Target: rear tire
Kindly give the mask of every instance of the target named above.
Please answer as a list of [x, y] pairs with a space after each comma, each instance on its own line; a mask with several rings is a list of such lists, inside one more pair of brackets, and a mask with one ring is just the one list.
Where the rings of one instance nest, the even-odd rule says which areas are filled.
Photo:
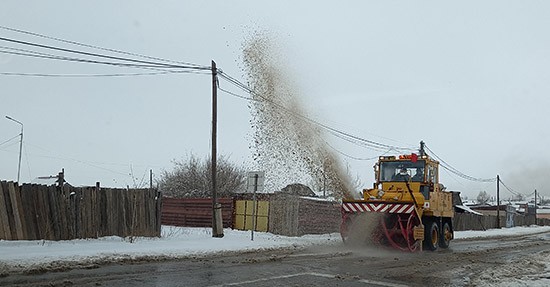
[[450, 241], [453, 237], [453, 233], [449, 223], [447, 222], [445, 222], [441, 231], [440, 241], [439, 242], [439, 246], [442, 248], [447, 248], [449, 247]]
[[440, 234], [439, 227], [437, 223], [437, 222], [432, 221], [428, 221], [426, 225], [425, 226], [425, 233], [424, 246], [426, 250], [434, 251], [438, 249], [440, 238]]

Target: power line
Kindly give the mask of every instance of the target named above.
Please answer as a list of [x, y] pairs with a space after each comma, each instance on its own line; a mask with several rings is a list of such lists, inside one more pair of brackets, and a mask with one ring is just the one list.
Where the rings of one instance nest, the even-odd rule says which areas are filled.
[[501, 183], [505, 188], [507, 190], [511, 193], [516, 196], [523, 196], [523, 195], [509, 187], [503, 182], [501, 178], [499, 178], [500, 185]]
[[[335, 129], [325, 125], [319, 122], [297, 113], [293, 111], [288, 109], [280, 104], [274, 102], [270, 100], [265, 99], [265, 97], [261, 97], [261, 99], [268, 102], [273, 104], [278, 108], [296, 117], [309, 122], [326, 130], [330, 133], [337, 137], [349, 142], [365, 147], [369, 147], [373, 149], [379, 150], [383, 150], [388, 149], [385, 147], [381, 147], [374, 144], [370, 144], [368, 140], [362, 139]], [[260, 100], [247, 97], [236, 94], [220, 88], [224, 92], [236, 97], [250, 101], [260, 101]]]
[[160, 72], [138, 73], [123, 73], [101, 74], [59, 74], [37, 73], [27, 73], [5, 72], [0, 72], [0, 75], [7, 76], [16, 76], [37, 77], [60, 77], [69, 78], [98, 77], [122, 77], [143, 76], [147, 76], [160, 75], [171, 74], [192, 73], [203, 74], [199, 72], [187, 71], [158, 71]]
[[[257, 93], [243, 83], [220, 70], [218, 73], [222, 78], [246, 92], [261, 99], [266, 102], [270, 103], [276, 107], [296, 117], [313, 124], [326, 130], [330, 133], [348, 142], [381, 151], [387, 150], [406, 151], [416, 150], [413, 148], [398, 147], [380, 143], [359, 137], [343, 131], [336, 129], [305, 116], [290, 110], [281, 104], [275, 102]], [[235, 95], [237, 94], [222, 90], [229, 94], [250, 101], [260, 101], [257, 99]]]
[[70, 53], [72, 53], [89, 56], [109, 59], [142, 64], [153, 65], [154, 67], [173, 68], [187, 69], [206, 70], [210, 70], [210, 67], [194, 65], [178, 65], [147, 61], [121, 57], [113, 56], [76, 50], [63, 48], [24, 41], [8, 38], [0, 37], [0, 41], [9, 42], [24, 45], [41, 48]]
[[32, 178], [31, 170], [30, 165], [27, 149], [26, 142], [23, 142], [24, 145], [24, 149], [26, 160], [28, 170], [29, 178]]
[[[4, 46], [0, 46], [0, 53], [17, 55], [21, 56], [34, 57], [48, 59], [69, 61], [82, 62], [106, 64], [122, 66], [124, 65], [123, 63], [113, 62], [99, 62], [86, 59], [61, 56], [48, 53], [34, 51], [32, 50], [17, 48]], [[210, 73], [206, 71], [186, 70], [166, 70], [161, 67], [156, 68], [144, 66], [139, 66], [139, 68], [149, 70], [157, 71], [157, 73], [121, 73], [101, 74], [97, 74], [97, 76], [107, 75], [110, 76], [124, 76], [128, 75], [130, 76], [167, 74], [170, 73]], [[2, 75], [27, 76], [41, 76], [64, 77], [74, 77], [73, 74], [64, 74], [34, 73], [3, 72]], [[88, 76], [96, 76], [93, 74], [86, 74], [81, 77]], [[138, 67], [132, 64], [130, 67], [134, 68]], [[77, 75], [78, 78], [81, 75]]]
[[[429, 147], [425, 145], [426, 148], [432, 155], [433, 156], [440, 161], [440, 166], [444, 168], [447, 171], [464, 179], [472, 181], [480, 182], [484, 182], [488, 183], [492, 182], [496, 182], [497, 178], [476, 178], [465, 174], [456, 169], [446, 162], [440, 157], [435, 154]], [[500, 177], [498, 179], [500, 184], [502, 184], [505, 188], [507, 190], [512, 194], [516, 196], [523, 196], [527, 197], [533, 194], [533, 193], [529, 195], [526, 196], [514, 190], [505, 184]]]
[[431, 153], [433, 157], [440, 161], [440, 165], [445, 169], [454, 174], [464, 179], [472, 181], [481, 182], [495, 182], [497, 177], [493, 178], [478, 178], [467, 175], [457, 169], [453, 167], [436, 154], [426, 145], [425, 144], [425, 148]]
[[78, 58], [59, 56], [51, 56], [47, 54], [39, 53], [36, 52], [32, 53], [15, 52], [7, 51], [0, 51], [0, 53], [16, 55], [23, 56], [33, 57], [46, 59], [57, 60], [87, 63], [108, 65], [115, 66], [135, 68], [155, 68], [160, 69], [165, 67], [157, 65], [135, 64], [124, 63], [120, 62], [112, 62], [93, 60]]
[[[93, 63], [105, 64], [119, 66], [129, 65], [116, 62], [99, 62], [86, 59], [61, 56], [48, 53], [39, 52], [31, 50], [11, 47], [1, 46], [0, 47], [0, 53], [40, 58], [58, 60]], [[133, 68], [138, 68], [148, 70], [158, 71], [158, 73], [137, 73], [133, 74], [129, 73], [98, 74], [98, 76], [108, 75], [109, 76], [128, 76], [153, 75], [173, 73], [187, 73], [206, 74], [210, 74], [210, 71], [194, 70], [166, 70], [161, 67], [151, 67], [143, 65], [141, 66], [132, 65], [127, 66]], [[50, 74], [44, 73], [25, 73], [5, 72], [0, 74], [4, 75], [25, 76], [50, 76]], [[58, 76], [54, 74], [52, 77], [72, 77], [70, 74]], [[1, 49], [7, 50], [9, 51], [2, 51]]]
[[187, 62], [177, 61], [170, 60], [157, 57], [153, 57], [140, 54], [123, 51], [109, 48], [105, 48], [98, 46], [73, 41], [45, 35], [34, 32], [31, 32], [23, 30], [8, 27], [4, 26], [0, 26], [0, 29], [2, 29], [14, 32], [21, 33], [34, 36], [66, 43], [95, 49], [111, 52], [133, 56], [159, 61], [181, 64], [191, 66], [201, 67], [201, 65], [191, 63]]
[[[337, 149], [326, 141], [325, 140], [325, 144], [336, 152], [340, 154], [345, 157], [355, 160], [362, 161], [368, 161], [372, 160], [377, 159], [380, 157], [378, 156], [367, 158], [365, 158], [355, 157], [345, 153]], [[391, 151], [390, 149], [383, 154], [381, 155], [384, 155]]]
[[218, 86], [218, 89], [222, 90], [221, 91], [233, 96], [239, 98], [250, 101], [256, 101], [253, 99], [248, 97], [242, 96], [237, 94], [224, 89]]
[[85, 161], [67, 157], [61, 157], [51, 156], [45, 155], [31, 154], [33, 156], [45, 158], [55, 159], [62, 160], [71, 161], [90, 166], [99, 169], [110, 172], [116, 174], [130, 177], [130, 175], [125, 173], [113, 170], [108, 168], [102, 167], [96, 164], [94, 164], [90, 162]]
[[[79, 162], [83, 162], [89, 164], [101, 165], [114, 166], [123, 166], [125, 167], [129, 164], [125, 163], [106, 162], [90, 161], [89, 161], [78, 159], [67, 157], [62, 157], [59, 153], [45, 148], [38, 145], [29, 143], [30, 142], [25, 141], [25, 145], [29, 145], [33, 147], [41, 150], [48, 153], [53, 154], [57, 154], [57, 157], [52, 156], [48, 156], [50, 157], [58, 159], [70, 160]], [[44, 157], [48, 157], [47, 155], [43, 155], [35, 154], [35, 156]], [[144, 165], [136, 165], [139, 166], [148, 166], [150, 165], [146, 165], [142, 164]]]
[[0, 146], [5, 144], [11, 141], [16, 138], [20, 137], [22, 135], [20, 134], [17, 135], [5, 141], [0, 143]]
[[445, 171], [455, 182], [464, 187], [466, 186], [456, 178], [453, 175], [453, 174], [445, 169], [442, 170]]
[[[351, 135], [335, 129], [292, 111], [281, 105], [265, 98], [260, 96], [260, 98], [264, 100], [273, 104], [279, 108], [283, 109], [284, 111], [304, 120], [312, 123], [323, 128], [333, 135], [346, 141], [351, 142], [357, 145], [377, 150], [385, 150], [389, 148], [389, 150], [413, 150], [415, 149], [401, 148], [391, 146], [387, 146], [381, 147], [374, 142]], [[223, 74], [222, 77], [245, 91], [253, 94], [257, 94], [240, 82], [235, 79]], [[218, 86], [220, 90], [226, 93], [239, 98], [250, 101], [260, 101], [260, 100], [244, 96], [242, 96], [224, 89]], [[357, 158], [341, 153], [343, 152], [337, 151], [347, 157], [358, 160], [365, 160], [363, 159]]]
[[531, 196], [534, 195], [535, 195], [535, 191], [532, 192], [532, 193], [525, 195], [526, 198]]

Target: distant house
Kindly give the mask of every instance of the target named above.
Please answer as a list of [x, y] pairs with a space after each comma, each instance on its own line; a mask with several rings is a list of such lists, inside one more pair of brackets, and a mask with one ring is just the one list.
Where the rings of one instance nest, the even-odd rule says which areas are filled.
[[470, 205], [469, 208], [485, 215], [496, 216], [497, 214], [497, 209], [498, 209], [501, 216], [505, 216], [504, 215], [506, 211], [506, 205], [501, 205], [497, 207], [498, 206], [482, 205]]
[[537, 218], [540, 219], [544, 218], [546, 219], [550, 219], [550, 207], [544, 207], [540, 208], [540, 206], [537, 210]]

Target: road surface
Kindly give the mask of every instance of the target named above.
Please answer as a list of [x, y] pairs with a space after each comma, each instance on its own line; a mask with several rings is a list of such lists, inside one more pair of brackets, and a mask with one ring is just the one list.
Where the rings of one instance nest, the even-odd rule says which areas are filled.
[[536, 234], [508, 237], [462, 240], [453, 240], [449, 249], [433, 252], [403, 253], [378, 247], [351, 247], [340, 244], [332, 246], [321, 246], [300, 250], [284, 250], [225, 254], [215, 257], [191, 258], [171, 260], [128, 262], [121, 264], [66, 266], [57, 270], [29, 270], [24, 274], [13, 274], [0, 278], [0, 286], [220, 286], [402, 286], [499, 286], [506, 282], [513, 282], [512, 286], [530, 286], [538, 284], [550, 283], [550, 271], [545, 269], [545, 260], [550, 257], [550, 232]]

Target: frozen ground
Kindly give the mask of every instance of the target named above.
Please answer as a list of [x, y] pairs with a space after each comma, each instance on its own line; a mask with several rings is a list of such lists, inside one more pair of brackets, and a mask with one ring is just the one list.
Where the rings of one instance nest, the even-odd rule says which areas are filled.
[[[299, 248], [314, 245], [341, 245], [340, 234], [310, 235], [299, 237], [288, 237], [256, 232], [252, 241], [250, 231], [239, 231], [228, 229], [224, 230], [225, 236], [221, 238], [211, 238], [211, 228], [187, 228], [163, 226], [161, 238], [132, 238], [108, 237], [97, 239], [62, 241], [0, 241], [0, 277], [15, 272], [25, 272], [63, 270], [74, 268], [90, 268], [106, 262], [151, 261], [172, 258], [198, 257], [213, 254], [254, 251], [282, 248]], [[548, 252], [533, 254], [525, 261], [525, 268], [530, 268], [534, 266], [539, 270], [543, 270], [543, 276], [536, 280], [515, 276], [505, 276], [518, 271], [509, 269], [518, 267], [503, 266], [494, 270], [489, 282], [485, 282], [489, 286], [529, 286], [521, 283], [524, 279], [529, 280], [531, 287], [536, 282], [542, 282], [533, 286], [550, 286], [550, 247]], [[542, 227], [533, 226], [497, 229], [484, 231], [464, 231], [455, 233], [455, 239], [467, 239], [485, 237], [501, 237], [546, 232], [550, 231], [550, 226]]]

